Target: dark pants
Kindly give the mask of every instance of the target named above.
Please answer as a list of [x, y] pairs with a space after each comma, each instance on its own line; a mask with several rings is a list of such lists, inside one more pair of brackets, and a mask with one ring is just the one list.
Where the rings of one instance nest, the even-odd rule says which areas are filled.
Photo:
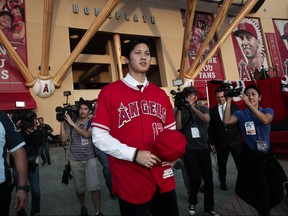
[[107, 186], [111, 194], [112, 192], [112, 182], [110, 170], [109, 168], [108, 157], [106, 153], [95, 147], [96, 156], [101, 164], [103, 168], [102, 169], [103, 174], [105, 179], [106, 186]]
[[156, 216], [179, 216], [179, 213], [177, 201], [176, 194], [175, 190], [172, 190], [172, 191], [164, 193], [160, 193], [157, 191], [153, 197], [152, 200], [146, 203], [140, 204], [132, 204], [124, 200], [119, 197], [118, 200], [120, 208], [121, 216], [151, 216], [149, 215]]
[[10, 182], [7, 181], [0, 184], [0, 201], [1, 205], [0, 210], [0, 215], [3, 216], [8, 216], [9, 214], [11, 198], [12, 187], [11, 182]]
[[42, 145], [39, 150], [40, 151], [39, 153], [41, 158], [43, 162], [47, 162], [49, 165], [51, 162], [49, 150], [49, 143], [46, 139]]
[[226, 181], [227, 165], [229, 154], [231, 152], [234, 162], [236, 166], [237, 170], [239, 170], [239, 159], [241, 151], [241, 144], [239, 143], [234, 143], [236, 144], [226, 145], [222, 145], [216, 146], [217, 154], [218, 167], [219, 179], [222, 184], [227, 182]]
[[[37, 166], [33, 171], [29, 170], [28, 173], [28, 177], [29, 183], [31, 190], [32, 201], [31, 204], [31, 209], [30, 216], [39, 215], [40, 211], [40, 191], [39, 172], [39, 167]], [[18, 181], [17, 174], [15, 169], [13, 169], [13, 174], [14, 182], [15, 186], [18, 185]], [[17, 215], [27, 215], [25, 209], [21, 210], [22, 211], [17, 212]]]
[[209, 211], [214, 210], [214, 189], [213, 178], [212, 165], [210, 153], [210, 148], [206, 149], [186, 149], [186, 152], [184, 156], [184, 161], [187, 171], [188, 177], [190, 178], [189, 185], [190, 192], [189, 199], [189, 203], [196, 205], [198, 201], [197, 195], [199, 191], [201, 183], [202, 178], [204, 182], [204, 207], [205, 211]]

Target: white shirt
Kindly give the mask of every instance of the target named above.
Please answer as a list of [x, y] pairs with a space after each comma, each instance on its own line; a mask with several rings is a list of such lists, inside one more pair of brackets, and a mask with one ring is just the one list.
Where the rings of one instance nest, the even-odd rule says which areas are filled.
[[[223, 116], [226, 106], [226, 101], [225, 104], [222, 105], [218, 104], [218, 112], [221, 119], [223, 122], [223, 117], [225, 116]], [[222, 112], [222, 108], [223, 106], [223, 110]]]

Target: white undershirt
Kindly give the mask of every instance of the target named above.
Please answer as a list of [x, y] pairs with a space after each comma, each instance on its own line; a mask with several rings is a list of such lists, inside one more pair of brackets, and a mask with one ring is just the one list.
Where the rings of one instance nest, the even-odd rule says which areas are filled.
[[221, 105], [219, 103], [218, 106], [218, 112], [221, 119], [223, 122], [223, 114], [225, 113], [222, 113], [222, 105], [223, 107], [225, 112], [226, 105], [226, 101], [225, 104]]

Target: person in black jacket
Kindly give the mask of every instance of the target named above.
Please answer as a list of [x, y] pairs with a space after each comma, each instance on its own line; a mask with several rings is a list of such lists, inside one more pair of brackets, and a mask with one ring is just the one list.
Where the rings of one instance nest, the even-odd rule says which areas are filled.
[[194, 215], [196, 212], [196, 206], [198, 203], [198, 194], [202, 178], [204, 182], [204, 211], [211, 216], [218, 216], [220, 215], [214, 211], [214, 189], [212, 165], [210, 153], [211, 149], [208, 137], [208, 126], [210, 119], [208, 107], [197, 104], [197, 99], [198, 91], [192, 86], [183, 88], [183, 92], [186, 97], [186, 105], [182, 107], [177, 107], [176, 116], [176, 128], [184, 134], [187, 140], [186, 151], [184, 157], [184, 163], [189, 179], [189, 190], [188, 211], [190, 215]]
[[45, 165], [47, 161], [48, 166], [49, 165], [51, 165], [51, 162], [49, 150], [49, 144], [48, 137], [53, 131], [53, 130], [49, 124], [44, 123], [44, 121], [43, 117], [39, 117], [38, 120], [39, 124], [37, 128], [42, 134], [42, 140], [43, 138], [42, 144], [43, 144], [40, 148], [40, 149], [39, 153], [42, 160], [42, 165]]
[[[42, 136], [41, 132], [37, 128], [37, 116], [35, 112], [31, 111], [26, 111], [18, 110], [13, 114], [12, 119], [24, 139], [26, 145], [24, 146], [26, 153], [28, 161], [28, 178], [31, 191], [32, 198], [30, 214], [32, 216], [40, 214], [40, 189], [38, 161], [39, 153], [39, 148], [42, 144]], [[13, 165], [13, 161], [11, 161], [11, 166], [13, 169], [13, 177], [14, 183], [17, 190], [18, 184], [18, 178], [15, 167]], [[17, 215], [23, 216], [27, 215], [25, 209], [23, 209], [19, 211], [18, 210]]]
[[[226, 183], [226, 174], [227, 170], [226, 167], [230, 151], [232, 155], [237, 169], [238, 171], [239, 165], [239, 156], [241, 151], [240, 132], [237, 124], [227, 125], [223, 123], [223, 114], [226, 107], [226, 98], [224, 95], [225, 88], [221, 87], [216, 90], [215, 96], [218, 102], [217, 105], [210, 109], [210, 120], [208, 133], [210, 138], [211, 144], [217, 152], [218, 171], [220, 183], [220, 189], [225, 191], [229, 190]], [[238, 110], [238, 108], [235, 104], [231, 104], [231, 114]]]

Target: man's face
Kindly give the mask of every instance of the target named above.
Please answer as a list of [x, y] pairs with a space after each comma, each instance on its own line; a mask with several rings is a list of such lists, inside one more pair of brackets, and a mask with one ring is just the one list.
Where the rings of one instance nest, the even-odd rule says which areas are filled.
[[148, 46], [144, 43], [138, 43], [130, 53], [130, 60], [126, 59], [127, 65], [128, 63], [129, 72], [132, 73], [143, 73], [145, 74], [148, 70], [150, 66], [151, 58], [150, 52]]
[[245, 55], [248, 59], [253, 59], [256, 55], [258, 51], [259, 45], [259, 40], [254, 37], [253, 35], [246, 32], [242, 32], [238, 34], [241, 41], [241, 47]]
[[192, 103], [190, 104], [195, 104], [197, 100], [197, 95], [193, 93], [191, 94], [189, 94], [187, 98], [188, 101]]
[[84, 105], [86, 104], [81, 104], [79, 110], [79, 117], [82, 118], [87, 118], [89, 115], [90, 111], [88, 107], [89, 106]]
[[0, 18], [0, 25], [5, 28], [11, 28], [12, 19], [11, 18], [9, 15], [2, 15]]
[[217, 92], [216, 94], [216, 98], [219, 105], [221, 105], [225, 104], [226, 100], [226, 98], [224, 96], [224, 92]]

